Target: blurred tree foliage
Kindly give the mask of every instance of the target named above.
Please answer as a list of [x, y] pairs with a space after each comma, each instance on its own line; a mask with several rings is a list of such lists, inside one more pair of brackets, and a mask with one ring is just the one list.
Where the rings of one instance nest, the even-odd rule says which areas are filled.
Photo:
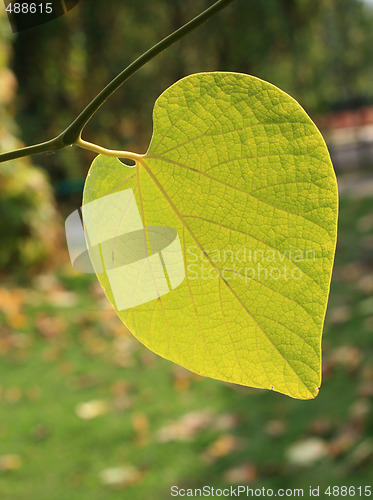
[[[107, 147], [145, 152], [152, 132], [151, 111], [155, 100], [163, 90], [178, 79], [192, 72], [222, 70], [245, 72], [255, 75], [273, 83], [297, 98], [310, 114], [326, 111], [334, 101], [351, 99], [358, 94], [372, 100], [373, 59], [370, 54], [373, 43], [373, 11], [363, 0], [268, 0], [261, 2], [254, 0], [237, 0], [223, 12], [147, 65], [106, 103], [88, 126], [84, 137]], [[66, 16], [37, 28], [19, 33], [13, 40], [14, 51], [13, 66], [19, 81], [17, 115], [26, 144], [49, 138], [61, 131], [112, 77], [146, 49], [211, 4], [212, 0], [100, 0], [80, 0], [79, 4]], [[92, 158], [91, 152], [77, 157], [73, 154], [42, 156], [39, 161], [55, 178], [83, 178]]]
[[[1, 237], [0, 254], [0, 272], [23, 271], [27, 268], [39, 265], [50, 255], [55, 247], [59, 228], [57, 215], [54, 206], [53, 195], [48, 181], [44, 173], [38, 168], [32, 165], [30, 159], [25, 158], [8, 162], [0, 166], [0, 233]], [[14, 123], [12, 102], [17, 86], [17, 81], [13, 73], [8, 67], [8, 59], [10, 51], [9, 27], [6, 17], [0, 12], [0, 150], [4, 151], [20, 147], [23, 145], [16, 137], [18, 130]]]

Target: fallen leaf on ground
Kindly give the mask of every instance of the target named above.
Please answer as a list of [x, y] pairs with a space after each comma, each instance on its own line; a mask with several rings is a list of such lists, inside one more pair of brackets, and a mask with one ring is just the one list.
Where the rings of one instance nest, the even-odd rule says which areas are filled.
[[123, 379], [119, 379], [112, 383], [110, 387], [110, 392], [115, 396], [120, 396], [128, 393], [131, 387], [129, 382], [128, 381]]
[[352, 310], [350, 306], [345, 305], [341, 305], [330, 309], [327, 314], [327, 321], [331, 324], [339, 324], [347, 322], [350, 319]]
[[318, 418], [311, 422], [310, 428], [310, 432], [319, 436], [324, 436], [330, 433], [332, 429], [332, 422], [329, 420], [325, 418]]
[[22, 461], [20, 457], [18, 455], [14, 454], [7, 454], [9, 455], [4, 455], [0, 456], [0, 471], [7, 471], [18, 470], [22, 465]]
[[156, 434], [156, 439], [158, 442], [181, 441], [187, 441], [192, 439], [197, 433], [210, 426], [213, 421], [213, 417], [209, 411], [205, 410], [206, 411], [196, 411], [185, 414], [179, 419], [169, 423], [158, 430]]
[[360, 434], [356, 428], [352, 425], [347, 425], [342, 428], [337, 436], [328, 443], [329, 454], [335, 458], [345, 455], [357, 442], [359, 440]]
[[180, 366], [175, 366], [172, 371], [173, 381], [173, 383], [175, 390], [182, 392], [187, 390], [190, 388], [191, 374], [192, 373]]
[[283, 435], [285, 431], [285, 423], [279, 420], [271, 420], [267, 422], [265, 429], [267, 434], [272, 437], [278, 437]]
[[369, 294], [373, 293], [373, 274], [371, 273], [372, 274], [367, 274], [365, 275], [358, 281], [357, 288], [367, 294]]
[[137, 445], [143, 445], [147, 443], [149, 438], [149, 422], [147, 416], [142, 412], [135, 412], [132, 416], [131, 420], [133, 428], [136, 433], [135, 440]]
[[39, 313], [36, 317], [35, 322], [36, 326], [39, 331], [46, 339], [50, 339], [55, 337], [59, 335], [65, 331], [68, 325], [64, 317], [58, 316], [49, 316], [44, 313]]
[[63, 290], [56, 290], [50, 293], [48, 299], [49, 303], [57, 307], [64, 308], [68, 308], [76, 306], [79, 300], [78, 295], [74, 292]]
[[88, 402], [78, 404], [75, 409], [75, 411], [78, 417], [85, 420], [89, 420], [105, 414], [110, 410], [109, 404], [103, 400], [93, 400]]
[[133, 399], [130, 395], [126, 394], [121, 394], [116, 397], [113, 402], [113, 409], [118, 412], [123, 412], [121, 411], [128, 410], [133, 404]]
[[286, 456], [288, 461], [293, 464], [303, 466], [308, 466], [323, 458], [328, 455], [328, 448], [325, 442], [321, 439], [316, 437], [303, 440], [295, 443], [288, 448], [286, 452]]
[[338, 365], [343, 367], [347, 369], [351, 373], [355, 372], [360, 365], [363, 358], [363, 354], [361, 350], [354, 346], [346, 345], [334, 349], [329, 357], [329, 361], [334, 365]]
[[351, 454], [350, 458], [350, 462], [353, 467], [359, 467], [369, 461], [372, 461], [373, 457], [373, 441], [370, 437], [362, 442], [355, 448]]
[[241, 447], [242, 443], [239, 439], [231, 434], [224, 434], [211, 444], [208, 448], [204, 454], [204, 459], [210, 463], [217, 459], [225, 456], [229, 454], [233, 451]]
[[45, 273], [47, 274], [40, 274], [34, 278], [33, 283], [34, 287], [38, 290], [49, 293], [50, 292], [57, 289], [61, 286], [59, 281], [56, 276], [56, 275], [51, 273], [49, 274]]
[[134, 361], [133, 356], [134, 352], [138, 349], [138, 342], [132, 337], [128, 337], [127, 335], [124, 337], [117, 338], [113, 341], [112, 345], [113, 359], [114, 363], [122, 367], [129, 367], [133, 365]]
[[106, 469], [100, 472], [99, 476], [102, 483], [109, 486], [122, 486], [122, 487], [133, 484], [139, 481], [142, 475], [140, 471], [136, 468], [132, 466], [120, 466]]
[[224, 474], [224, 478], [228, 483], [235, 484], [245, 484], [254, 482], [258, 476], [258, 472], [255, 466], [250, 463], [246, 462], [227, 470]]
[[7, 315], [6, 314], [6, 319], [7, 323], [11, 328], [16, 329], [21, 329], [25, 327], [27, 325], [28, 321], [26, 315], [20, 312], [14, 312], [16, 313], [11, 313]]
[[362, 424], [367, 421], [370, 415], [371, 411], [371, 406], [369, 400], [365, 398], [362, 398], [355, 401], [351, 407], [349, 413], [352, 422], [356, 424]]
[[214, 427], [218, 430], [228, 430], [233, 428], [236, 427], [240, 420], [239, 416], [235, 414], [231, 413], [223, 413], [225, 414], [218, 415], [215, 419], [214, 423]]
[[21, 307], [23, 304], [25, 295], [25, 291], [21, 289], [9, 290], [4, 288], [0, 288], [0, 310], [6, 314], [14, 313], [19, 312]]
[[[100, 379], [95, 376], [95, 375], [89, 373], [85, 373], [87, 374], [80, 375], [76, 377], [73, 383], [74, 390], [75, 389], [83, 389], [88, 388], [95, 387], [100, 384]], [[61, 370], [65, 373], [72, 373], [73, 369], [73, 365], [68, 365], [70, 366], [65, 367]]]
[[17, 387], [13, 386], [15, 387], [11, 387], [5, 391], [4, 396], [4, 398], [7, 402], [12, 403], [16, 403], [21, 399], [22, 395], [21, 390]]
[[365, 271], [359, 263], [355, 262], [356, 263], [351, 263], [347, 265], [336, 270], [335, 275], [339, 278], [346, 283], [350, 283], [355, 284], [364, 274], [365, 276]]

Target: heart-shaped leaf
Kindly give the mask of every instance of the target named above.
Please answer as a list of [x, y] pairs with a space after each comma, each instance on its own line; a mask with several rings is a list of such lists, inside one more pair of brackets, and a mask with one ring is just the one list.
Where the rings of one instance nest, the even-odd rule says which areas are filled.
[[[234, 383], [274, 390], [296, 398], [307, 399], [317, 396], [321, 381], [321, 337], [328, 296], [336, 242], [338, 203], [336, 179], [326, 146], [317, 128], [297, 102], [271, 84], [244, 74], [216, 72], [192, 75], [177, 82], [160, 96], [154, 107], [154, 132], [148, 152], [139, 159], [135, 168], [128, 168], [115, 158], [100, 156], [93, 162], [85, 185], [83, 215], [89, 238], [95, 240], [97, 275], [108, 297], [131, 332], [151, 350], [199, 374]], [[117, 242], [126, 239], [124, 246]]]

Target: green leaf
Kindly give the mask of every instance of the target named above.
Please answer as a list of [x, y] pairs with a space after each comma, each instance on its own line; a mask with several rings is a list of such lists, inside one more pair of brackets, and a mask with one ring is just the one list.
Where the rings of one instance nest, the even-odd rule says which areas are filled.
[[[297, 102], [276, 87], [259, 79], [243, 74], [217, 72], [191, 75], [174, 84], [159, 97], [154, 108], [154, 132], [148, 152], [137, 163], [136, 168], [129, 168], [116, 159], [98, 156], [92, 164], [84, 189], [84, 206], [96, 207], [96, 221], [87, 232], [98, 235], [97, 241], [109, 240], [95, 264], [98, 277], [109, 299], [118, 311], [108, 271], [105, 253], [113, 258], [110, 267], [116, 289], [125, 297], [131, 295], [133, 276], [120, 275], [119, 267], [131, 264], [135, 259], [129, 252], [112, 238], [123, 233], [128, 207], [109, 202], [111, 194], [132, 188], [145, 231], [146, 248], [154, 257], [162, 246], [172, 245], [177, 259], [176, 235], [163, 233], [154, 244], [153, 227], [167, 227], [177, 231], [183, 263], [182, 276], [176, 260], [170, 266], [161, 260], [168, 288], [151, 301], [145, 294], [152, 288], [150, 274], [160, 269], [141, 270], [138, 287], [147, 302], [117, 312], [134, 335], [151, 350], [197, 373], [224, 381], [281, 392], [295, 398], [308, 399], [317, 396], [321, 381], [321, 338], [329, 291], [336, 242], [338, 203], [336, 179], [326, 146], [317, 128]], [[103, 196], [101, 212], [92, 202]], [[83, 217], [87, 229], [87, 215]]]

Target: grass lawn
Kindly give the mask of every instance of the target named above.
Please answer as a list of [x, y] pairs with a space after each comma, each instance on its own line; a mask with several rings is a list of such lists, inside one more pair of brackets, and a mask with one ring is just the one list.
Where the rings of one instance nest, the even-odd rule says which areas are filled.
[[2, 283], [0, 290], [0, 500], [94, 500], [105, 499], [158, 500], [170, 497], [170, 485], [188, 488], [247, 484], [254, 488], [304, 488], [306, 498], [309, 486], [320, 487], [320, 498], [328, 485], [371, 485], [373, 450], [371, 400], [373, 392], [372, 344], [373, 322], [373, 199], [342, 198], [338, 248], [323, 343], [323, 383], [318, 397], [311, 401], [299, 401], [268, 391], [249, 389], [199, 377], [150, 352], [128, 333], [102, 295], [94, 277], [76, 273], [66, 264], [24, 284], [14, 282]]

